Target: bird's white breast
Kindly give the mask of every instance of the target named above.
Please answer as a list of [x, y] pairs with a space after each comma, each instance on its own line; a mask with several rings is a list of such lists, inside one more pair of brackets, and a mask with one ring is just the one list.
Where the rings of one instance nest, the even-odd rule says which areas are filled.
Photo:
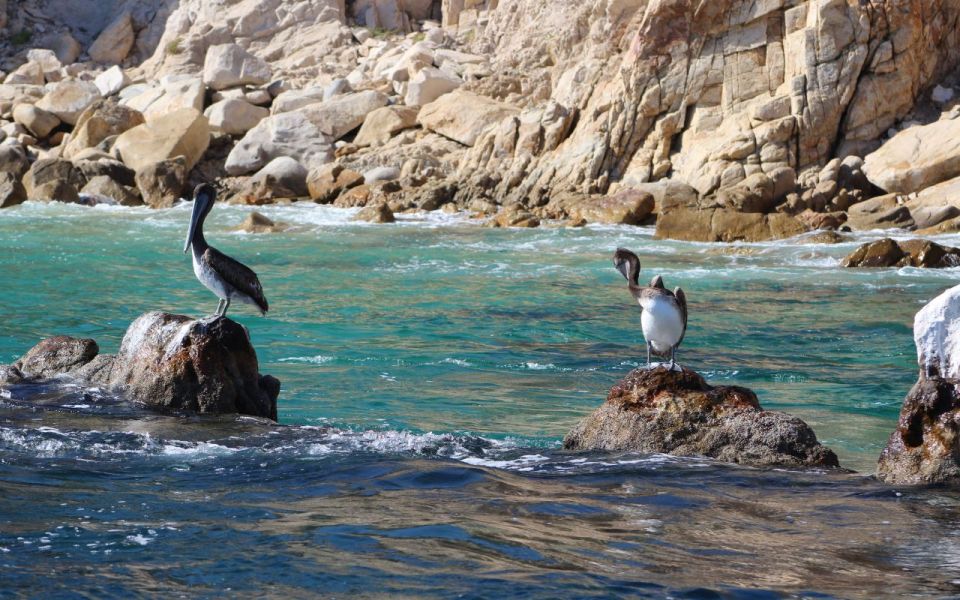
[[683, 334], [683, 324], [682, 315], [679, 309], [668, 297], [655, 297], [640, 301], [643, 308], [641, 316], [641, 325], [644, 338], [653, 345], [654, 350], [661, 353], [667, 352], [678, 343]]
[[229, 296], [229, 292], [224, 285], [221, 279], [201, 258], [195, 251], [192, 254], [194, 272], [198, 280], [207, 288], [220, 298], [226, 300]]

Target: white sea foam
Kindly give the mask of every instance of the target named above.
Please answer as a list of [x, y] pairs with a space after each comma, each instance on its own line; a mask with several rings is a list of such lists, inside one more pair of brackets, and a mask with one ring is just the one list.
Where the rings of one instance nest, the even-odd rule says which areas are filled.
[[309, 363], [312, 364], [325, 364], [333, 361], [337, 357], [324, 355], [318, 355], [314, 356], [290, 357], [278, 359], [278, 362]]

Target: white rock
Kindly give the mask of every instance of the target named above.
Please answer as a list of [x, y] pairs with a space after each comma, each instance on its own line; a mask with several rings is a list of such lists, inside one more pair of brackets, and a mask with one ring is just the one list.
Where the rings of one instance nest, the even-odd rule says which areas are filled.
[[90, 105], [101, 97], [99, 90], [93, 82], [83, 81], [64, 81], [56, 84], [35, 106], [52, 113], [65, 123], [75, 125], [81, 113]]
[[106, 97], [119, 92], [129, 84], [129, 79], [121, 67], [116, 65], [97, 76], [94, 81], [102, 96]]
[[351, 83], [345, 79], [342, 78], [334, 80], [325, 87], [323, 91], [323, 101], [329, 100], [336, 96], [348, 93], [352, 91]]
[[439, 45], [444, 43], [445, 39], [444, 31], [440, 28], [430, 28], [426, 33], [425, 37], [426, 41]]
[[244, 134], [257, 125], [260, 121], [269, 116], [269, 111], [265, 108], [253, 105], [241, 99], [231, 98], [213, 104], [205, 110], [204, 114], [208, 119], [211, 130], [234, 135], [240, 135]]
[[368, 184], [380, 181], [388, 181], [398, 179], [400, 176], [400, 172], [399, 168], [386, 166], [371, 169], [363, 173], [364, 183]]
[[129, 12], [124, 12], [101, 32], [88, 51], [92, 60], [102, 63], [117, 64], [126, 58], [133, 46], [135, 39], [132, 19]]
[[243, 98], [252, 105], [262, 106], [270, 104], [273, 98], [267, 90], [263, 89], [255, 89], [244, 94]]
[[262, 120], [239, 141], [227, 157], [225, 168], [230, 175], [242, 175], [257, 171], [274, 158], [281, 156], [289, 156], [308, 167], [318, 166], [331, 161], [333, 157], [332, 139], [321, 131], [302, 111], [294, 111], [270, 116]]
[[911, 193], [960, 175], [960, 120], [945, 119], [925, 125], [910, 127], [899, 132], [875, 151], [865, 157], [863, 171], [871, 183], [890, 193]]
[[27, 60], [39, 65], [47, 81], [55, 81], [59, 79], [60, 75], [60, 70], [63, 65], [52, 50], [44, 49], [32, 49], [27, 52]]
[[43, 85], [45, 81], [43, 70], [39, 64], [31, 61], [28, 61], [7, 75], [4, 80], [4, 84], [9, 84]]
[[496, 126], [506, 117], [519, 115], [519, 110], [515, 107], [472, 92], [457, 90], [423, 107], [418, 115], [418, 122], [423, 127], [466, 146], [472, 146], [486, 129]]
[[931, 93], [931, 100], [936, 103], [940, 104], [944, 104], [952, 100], [955, 94], [953, 89], [938, 85], [934, 87]]
[[918, 357], [918, 363], [922, 371], [928, 373], [938, 372], [940, 376], [948, 378], [960, 378], [960, 284], [947, 290], [928, 303], [914, 317], [914, 336]]
[[53, 114], [29, 104], [19, 104], [14, 107], [12, 114], [14, 121], [20, 124], [37, 137], [42, 139], [47, 137], [56, 127], [60, 125], [60, 119]]
[[287, 91], [280, 94], [276, 97], [271, 107], [271, 114], [276, 114], [292, 111], [309, 105], [318, 103], [324, 101], [324, 89], [319, 86], [312, 86], [306, 88]]
[[444, 62], [451, 61], [460, 65], [473, 64], [482, 64], [489, 61], [485, 56], [470, 54], [452, 50], [444, 49], [439, 49], [434, 52], [435, 63], [439, 68]]
[[145, 108], [141, 110], [148, 121], [185, 108], [190, 108], [200, 113], [203, 109], [205, 90], [204, 85], [200, 78], [187, 76], [176, 76], [178, 77], [162, 78], [161, 83], [162, 94]]
[[376, 109], [387, 105], [388, 100], [386, 95], [371, 90], [338, 96], [326, 102], [307, 106], [299, 110], [322, 132], [334, 140], [340, 138], [361, 125], [368, 114]]
[[280, 156], [272, 160], [253, 176], [253, 182], [264, 180], [268, 175], [281, 185], [294, 192], [296, 196], [304, 196], [308, 195], [306, 180], [308, 173], [307, 169], [296, 160], [288, 156]]
[[128, 167], [140, 171], [156, 163], [182, 155], [186, 160], [186, 167], [188, 171], [194, 167], [208, 147], [210, 134], [207, 119], [200, 113], [192, 108], [184, 108], [132, 128], [119, 135], [114, 144], [114, 150]]
[[458, 78], [442, 72], [434, 68], [424, 68], [409, 82], [405, 98], [405, 104], [409, 106], [422, 106], [432, 102], [441, 96], [450, 92], [461, 86], [463, 82]]
[[208, 49], [204, 62], [203, 75], [203, 80], [211, 89], [219, 90], [246, 84], [255, 85], [262, 85], [268, 83], [271, 78], [271, 70], [269, 65], [262, 60], [246, 51], [238, 45], [230, 43], [213, 46]]

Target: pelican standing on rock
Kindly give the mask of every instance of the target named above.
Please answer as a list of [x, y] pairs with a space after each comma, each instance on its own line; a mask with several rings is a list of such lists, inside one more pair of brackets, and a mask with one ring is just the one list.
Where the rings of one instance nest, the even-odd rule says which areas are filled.
[[614, 263], [618, 271], [627, 279], [630, 292], [642, 307], [641, 327], [647, 346], [647, 366], [651, 364], [651, 351], [657, 354], [670, 356], [670, 369], [674, 369], [676, 349], [683, 340], [687, 325], [687, 305], [684, 292], [678, 287], [672, 292], [666, 289], [660, 276], [655, 276], [648, 287], [640, 286], [638, 282], [640, 269], [640, 261], [636, 254], [624, 248], [617, 248], [614, 257]]
[[216, 190], [210, 184], [200, 184], [195, 188], [193, 200], [194, 205], [189, 229], [184, 250], [184, 254], [192, 247], [193, 270], [198, 280], [221, 299], [214, 317], [224, 317], [233, 299], [256, 306], [263, 315], [268, 311], [268, 305], [256, 273], [244, 265], [207, 244], [203, 234], [203, 223], [213, 206], [216, 196]]

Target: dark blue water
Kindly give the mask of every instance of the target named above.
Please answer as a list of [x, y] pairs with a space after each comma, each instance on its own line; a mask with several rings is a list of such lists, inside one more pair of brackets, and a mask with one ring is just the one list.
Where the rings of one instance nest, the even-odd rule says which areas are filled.
[[[378, 227], [349, 224], [349, 212], [311, 207], [274, 207], [268, 214], [296, 226], [287, 233], [253, 236], [228, 232], [246, 214], [237, 207], [217, 207], [208, 238], [259, 271], [272, 311], [262, 319], [238, 307], [230, 314], [249, 327], [264, 371], [281, 378], [280, 427], [254, 419], [162, 417], [141, 412], [107, 395], [64, 385], [40, 389], [17, 386], [0, 393], [0, 596], [166, 596], [644, 597], [723, 598], [952, 596], [960, 594], [959, 490], [889, 488], [868, 477], [916, 372], [910, 325], [914, 311], [957, 278], [956, 271], [887, 270], [844, 272], [836, 264], [853, 243], [835, 247], [792, 243], [728, 246], [653, 241], [650, 230], [626, 228], [502, 232], [439, 217]], [[765, 406], [799, 415], [859, 474], [747, 469], [702, 460], [636, 455], [575, 455], [559, 450], [562, 434], [603, 400], [609, 387], [642, 359], [638, 315], [608, 257], [618, 244], [637, 249], [646, 269], [687, 290], [692, 322], [679, 359], [715, 381], [753, 387]], [[213, 311], [217, 301], [194, 280], [181, 246], [187, 207], [157, 212], [30, 204], [0, 213], [0, 268], [8, 289], [0, 297], [0, 362], [13, 360], [42, 337], [58, 333], [96, 337], [105, 352], [115, 351], [126, 325], [140, 313], [157, 308], [199, 316]]]

